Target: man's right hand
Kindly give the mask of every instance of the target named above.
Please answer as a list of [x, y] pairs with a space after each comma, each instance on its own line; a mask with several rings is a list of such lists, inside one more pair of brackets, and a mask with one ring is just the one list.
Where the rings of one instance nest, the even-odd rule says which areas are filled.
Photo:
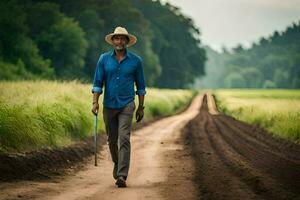
[[94, 115], [97, 115], [98, 113], [99, 106], [98, 101], [97, 103], [93, 103], [92, 110], [91, 110]]

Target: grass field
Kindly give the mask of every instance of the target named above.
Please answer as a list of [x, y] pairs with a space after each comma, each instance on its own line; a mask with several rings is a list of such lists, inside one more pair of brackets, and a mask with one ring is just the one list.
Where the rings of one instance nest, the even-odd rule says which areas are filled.
[[[91, 85], [87, 84], [81, 84], [75, 81], [71, 82], [28, 81], [22, 82], [0, 82], [0, 152], [20, 151], [38, 149], [44, 147], [53, 147], [64, 146], [86, 137], [92, 134], [93, 118], [91, 111], [92, 94], [91, 93]], [[145, 100], [145, 121], [154, 117], [174, 114], [187, 105], [195, 94], [195, 92], [188, 90], [169, 90], [153, 89], [149, 88]], [[102, 95], [100, 101], [99, 120], [99, 130], [104, 130], [102, 118]]]
[[234, 89], [230, 90], [217, 90], [213, 93], [216, 95], [218, 106], [221, 111], [238, 119], [253, 124], [257, 124], [267, 129], [276, 136], [294, 141], [298, 143], [300, 142], [300, 90], [243, 90]]

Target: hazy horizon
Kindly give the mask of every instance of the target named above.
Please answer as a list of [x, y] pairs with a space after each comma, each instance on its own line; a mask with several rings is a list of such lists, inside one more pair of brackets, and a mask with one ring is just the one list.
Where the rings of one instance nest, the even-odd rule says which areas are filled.
[[241, 44], [245, 47], [249, 47], [253, 42], [257, 42], [262, 37], [268, 37], [276, 30], [280, 32], [284, 31], [289, 26], [300, 21], [300, 0], [291, 0], [287, 2], [283, 2], [279, 0], [267, 0], [263, 1], [259, 0], [254, 0], [250, 1], [244, 0], [229, 0], [225, 1], [219, 0], [202, 0], [198, 1], [194, 0], [162, 0], [162, 2], [168, 2], [173, 5], [180, 8], [183, 14], [192, 18], [196, 26], [200, 28], [202, 44], [207, 45], [216, 50], [220, 51], [222, 47], [231, 48]]

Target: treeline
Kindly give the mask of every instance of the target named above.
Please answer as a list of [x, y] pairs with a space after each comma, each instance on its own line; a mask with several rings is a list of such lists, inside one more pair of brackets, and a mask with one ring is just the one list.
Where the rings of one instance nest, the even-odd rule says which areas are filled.
[[97, 60], [100, 54], [112, 48], [104, 42], [105, 34], [111, 33], [116, 26], [125, 26], [130, 33], [135, 34], [138, 38], [138, 43], [130, 49], [141, 55], [144, 61], [144, 67], [148, 86], [171, 88], [184, 88], [193, 82], [194, 78], [202, 74], [205, 60], [205, 52], [199, 39], [200, 32], [194, 25], [191, 19], [181, 14], [179, 9], [169, 4], [163, 4], [159, 1], [143, 0], [78, 0], [74, 1], [54, 0], [1, 0], [0, 5], [0, 80], [41, 79], [78, 79], [84, 82], [88, 82], [92, 80]]
[[239, 45], [231, 50], [224, 49], [222, 53], [219, 53], [214, 51], [207, 46], [206, 49], [208, 60], [206, 67], [206, 77], [197, 81], [195, 87], [228, 88], [300, 88], [300, 22], [295, 23], [288, 27], [285, 31], [281, 32], [275, 31], [269, 38], [261, 38], [258, 42], [253, 44], [251, 48], [246, 49]]

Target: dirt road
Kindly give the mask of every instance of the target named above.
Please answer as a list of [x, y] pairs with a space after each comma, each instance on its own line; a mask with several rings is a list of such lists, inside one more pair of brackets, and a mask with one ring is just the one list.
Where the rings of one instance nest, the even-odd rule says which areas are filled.
[[32, 199], [55, 200], [99, 199], [103, 200], [120, 199], [128, 200], [135, 199], [165, 199], [166, 197], [176, 199], [184, 199], [182, 198], [194, 199], [196, 195], [192, 180], [193, 168], [194, 164], [189, 156], [191, 154], [180, 144], [180, 130], [184, 127], [186, 123], [197, 115], [199, 111], [202, 95], [196, 97], [189, 107], [185, 112], [178, 115], [162, 119], [146, 127], [132, 133], [131, 142], [132, 146], [131, 161], [131, 165], [127, 182], [128, 187], [124, 189], [116, 188], [112, 176], [112, 163], [107, 146], [106, 144], [100, 154], [99, 166], [94, 168], [92, 159], [85, 168], [74, 175], [70, 175], [64, 178], [39, 181], [24, 181], [0, 184], [0, 200], [17, 199]]
[[263, 130], [257, 127], [251, 126], [219, 113], [212, 97], [209, 93], [205, 96], [201, 95], [197, 96], [190, 106], [184, 113], [163, 119], [132, 133], [131, 141], [132, 145], [131, 164], [128, 180], [128, 188], [120, 189], [115, 187], [112, 175], [112, 164], [106, 144], [100, 154], [100, 163], [98, 167], [94, 167], [92, 158], [87, 164], [85, 168], [74, 174], [59, 178], [53, 178], [40, 181], [20, 181], [0, 184], [0, 199], [7, 200], [11, 199], [80, 200], [88, 199], [95, 200], [100, 200], [112, 199], [116, 200], [147, 199], [151, 200], [164, 199], [180, 200], [187, 199], [300, 199], [300, 146], [283, 140], [275, 139]]

